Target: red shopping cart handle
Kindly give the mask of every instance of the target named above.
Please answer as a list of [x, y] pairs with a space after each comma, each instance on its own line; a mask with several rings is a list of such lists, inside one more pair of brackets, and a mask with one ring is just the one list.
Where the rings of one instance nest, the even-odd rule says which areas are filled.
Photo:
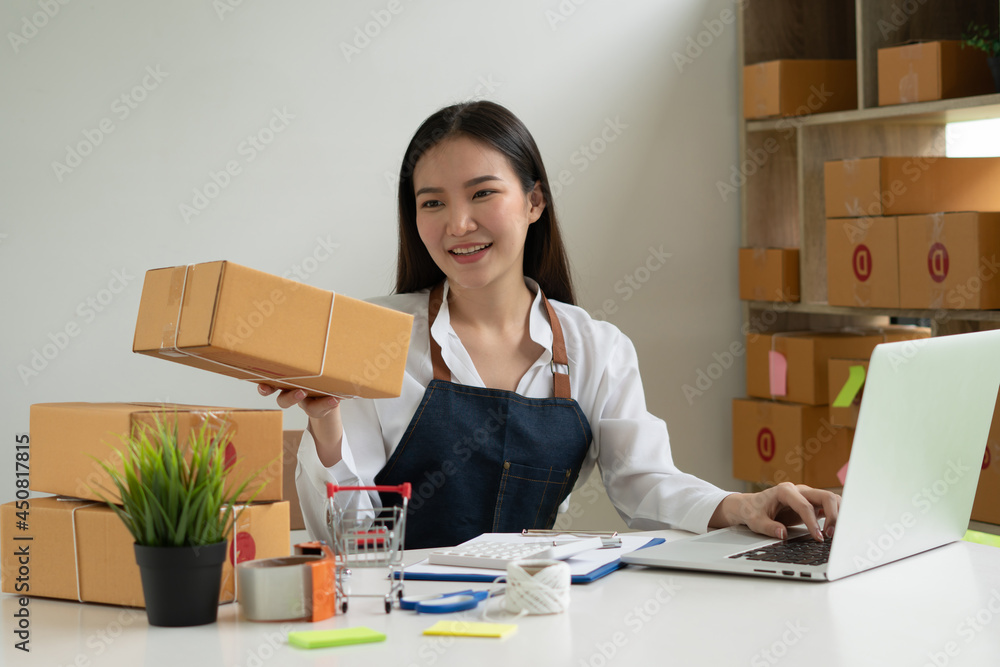
[[405, 483], [395, 486], [378, 485], [374, 486], [343, 486], [327, 483], [327, 490], [328, 498], [333, 497], [334, 494], [340, 491], [374, 491], [396, 493], [408, 500], [411, 498], [411, 483]]

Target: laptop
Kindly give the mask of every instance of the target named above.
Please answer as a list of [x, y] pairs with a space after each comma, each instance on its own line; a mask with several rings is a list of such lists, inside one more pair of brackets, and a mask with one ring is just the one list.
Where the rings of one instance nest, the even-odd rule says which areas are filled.
[[647, 566], [730, 573], [818, 582], [836, 580], [960, 540], [967, 530], [1000, 383], [1000, 330], [995, 330], [878, 345], [871, 357], [834, 538], [820, 545], [802, 528], [791, 528], [785, 542], [756, 534], [745, 527], [726, 528], [636, 551], [622, 557], [623, 562]]

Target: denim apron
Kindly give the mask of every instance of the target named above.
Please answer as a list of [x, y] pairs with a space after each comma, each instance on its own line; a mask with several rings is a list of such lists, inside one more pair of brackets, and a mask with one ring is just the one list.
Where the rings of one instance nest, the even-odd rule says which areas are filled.
[[[408, 508], [405, 542], [407, 549], [455, 545], [486, 532], [519, 532], [523, 529], [553, 527], [559, 506], [573, 489], [591, 442], [591, 427], [579, 404], [571, 397], [569, 375], [555, 370], [557, 364], [569, 369], [564, 337], [557, 315], [542, 295], [553, 334], [554, 398], [527, 398], [510, 391], [453, 384], [438, 343], [429, 337], [434, 375], [404, 435], [381, 471], [374, 477], [377, 485], [396, 485], [410, 481], [413, 493]], [[432, 326], [442, 302], [443, 285], [437, 285], [430, 294], [428, 331]], [[383, 494], [382, 506], [399, 505], [398, 495]]]

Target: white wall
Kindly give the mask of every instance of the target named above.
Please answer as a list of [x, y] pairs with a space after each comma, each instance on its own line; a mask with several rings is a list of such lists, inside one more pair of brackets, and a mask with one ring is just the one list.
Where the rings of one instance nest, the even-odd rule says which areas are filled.
[[[157, 401], [271, 407], [249, 384], [130, 353], [131, 339], [145, 269], [224, 258], [280, 275], [299, 267], [308, 283], [360, 297], [386, 293], [392, 286], [395, 251], [394, 175], [409, 137], [426, 115], [451, 102], [484, 96], [507, 105], [528, 124], [542, 150], [550, 175], [572, 178], [555, 198], [576, 272], [580, 301], [593, 314], [613, 305], [609, 318], [633, 338], [640, 354], [650, 410], [669, 421], [676, 461], [687, 470], [730, 488], [730, 401], [744, 386], [741, 359], [691, 405], [681, 391], [740, 335], [736, 284], [737, 197], [722, 202], [715, 186], [737, 160], [736, 28], [716, 20], [734, 0], [549, 0], [461, 1], [367, 0], [354, 2], [233, 0], [166, 2], [127, 0], [5, 0], [0, 6], [0, 91], [0, 281], [3, 291], [0, 408], [0, 502], [14, 499], [14, 439], [28, 430], [30, 403], [57, 401]], [[194, 216], [181, 211], [229, 163], [240, 171]], [[689, 38], [708, 46], [680, 68], [673, 55], [690, 47]], [[659, 270], [645, 273], [650, 247], [672, 254]], [[257, 134], [271, 142], [256, 153], [245, 141]], [[302, 427], [301, 414], [288, 413], [285, 427]], [[79, 163], [66, 153], [83, 142]], [[624, 276], [632, 276], [641, 289], [629, 291]], [[343, 45], [356, 41], [357, 51], [345, 55]]]

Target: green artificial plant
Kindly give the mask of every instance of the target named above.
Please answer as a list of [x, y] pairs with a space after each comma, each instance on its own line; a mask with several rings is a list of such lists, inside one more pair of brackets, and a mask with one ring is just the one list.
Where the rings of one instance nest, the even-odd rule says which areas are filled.
[[121, 472], [107, 462], [99, 462], [110, 477], [121, 499], [121, 507], [95, 489], [95, 493], [118, 515], [139, 545], [168, 547], [201, 546], [218, 543], [227, 539], [237, 515], [235, 507], [238, 498], [258, 474], [252, 475], [227, 494], [225, 488], [227, 468], [225, 450], [232, 437], [230, 429], [213, 428], [205, 421], [198, 430], [192, 429], [186, 446], [181, 445], [176, 418], [170, 423], [158, 417], [150, 424], [143, 424], [130, 434], [121, 437], [125, 448], [115, 451], [123, 465]]
[[974, 22], [969, 24], [966, 32], [962, 34], [963, 42], [963, 47], [968, 46], [978, 50], [982, 50], [990, 57], [995, 57], [1000, 56], [1000, 30], [992, 29], [988, 25]]

